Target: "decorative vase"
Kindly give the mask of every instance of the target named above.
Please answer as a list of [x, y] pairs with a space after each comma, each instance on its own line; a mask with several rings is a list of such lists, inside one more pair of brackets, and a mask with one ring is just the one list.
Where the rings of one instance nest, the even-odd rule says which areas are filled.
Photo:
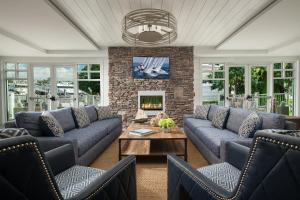
[[162, 127], [163, 132], [166, 133], [171, 133], [171, 127], [167, 127], [167, 128]]

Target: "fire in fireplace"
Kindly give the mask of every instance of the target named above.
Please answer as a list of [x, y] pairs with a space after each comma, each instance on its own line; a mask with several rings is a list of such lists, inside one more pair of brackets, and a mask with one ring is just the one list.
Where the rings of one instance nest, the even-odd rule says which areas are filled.
[[140, 96], [140, 108], [146, 111], [154, 111], [159, 110], [159, 111], [163, 110], [163, 96]]

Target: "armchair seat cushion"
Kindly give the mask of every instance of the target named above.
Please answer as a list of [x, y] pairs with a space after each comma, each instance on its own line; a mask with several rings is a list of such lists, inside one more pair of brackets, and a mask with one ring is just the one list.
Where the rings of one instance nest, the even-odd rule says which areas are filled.
[[197, 136], [206, 146], [208, 148], [217, 156], [220, 157], [220, 149], [221, 141], [232, 141], [240, 139], [240, 137], [235, 133], [226, 129], [209, 128], [203, 127], [198, 127], [194, 132]]
[[241, 174], [241, 171], [233, 166], [226, 162], [218, 164], [216, 164], [204, 167], [197, 169], [198, 171], [209, 179], [216, 184], [229, 192], [233, 192], [233, 191], [237, 185], [239, 178]]
[[59, 189], [64, 199], [69, 199], [74, 197], [78, 194], [80, 193], [92, 183], [100, 177], [105, 173], [105, 170], [104, 170], [76, 165], [62, 172], [55, 176], [55, 179]]

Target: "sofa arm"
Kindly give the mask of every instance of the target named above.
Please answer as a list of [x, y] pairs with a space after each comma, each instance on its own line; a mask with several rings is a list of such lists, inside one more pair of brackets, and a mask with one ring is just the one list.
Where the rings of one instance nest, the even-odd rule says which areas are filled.
[[294, 122], [286, 120], [285, 123], [285, 129], [288, 130], [296, 130], [297, 128], [297, 124]]
[[70, 140], [60, 137], [36, 137], [40, 145], [42, 150], [45, 152], [46, 152], [53, 149], [61, 146], [67, 144], [72, 144], [75, 156], [75, 160], [77, 164], [78, 152], [78, 145], [76, 140]]
[[250, 148], [247, 147], [242, 145], [235, 142], [232, 142], [228, 141], [222, 143], [223, 148], [222, 149], [224, 152], [220, 155], [222, 156], [221, 159], [222, 161], [227, 162], [234, 166], [240, 170], [242, 170], [248, 158]]
[[51, 167], [53, 174], [56, 175], [61, 172], [75, 165], [75, 157], [74, 153], [73, 146], [72, 144], [65, 144], [65, 145], [58, 147], [46, 152], [45, 155], [46, 158]]
[[12, 121], [8, 121], [4, 123], [4, 127], [7, 128], [17, 128], [16, 122], [14, 120]]
[[192, 114], [185, 114], [184, 113], [183, 118], [194, 118], [194, 115]]
[[190, 166], [184, 161], [178, 157], [174, 155], [168, 155], [167, 167], [168, 169], [168, 200], [194, 199], [207, 199], [212, 200], [217, 199], [228, 198], [233, 195], [227, 191], [214, 183], [195, 169]]
[[78, 195], [75, 199], [107, 199], [116, 200], [123, 199], [132, 200], [136, 200], [137, 196], [136, 185], [136, 160], [134, 156], [128, 156], [117, 163], [114, 167], [107, 171], [96, 181]]

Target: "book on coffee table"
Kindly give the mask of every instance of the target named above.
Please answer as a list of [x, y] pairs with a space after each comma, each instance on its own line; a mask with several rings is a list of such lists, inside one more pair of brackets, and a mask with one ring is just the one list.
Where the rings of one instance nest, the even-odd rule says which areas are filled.
[[136, 129], [134, 130], [129, 131], [129, 134], [134, 135], [142, 136], [147, 135], [155, 132], [150, 129]]

